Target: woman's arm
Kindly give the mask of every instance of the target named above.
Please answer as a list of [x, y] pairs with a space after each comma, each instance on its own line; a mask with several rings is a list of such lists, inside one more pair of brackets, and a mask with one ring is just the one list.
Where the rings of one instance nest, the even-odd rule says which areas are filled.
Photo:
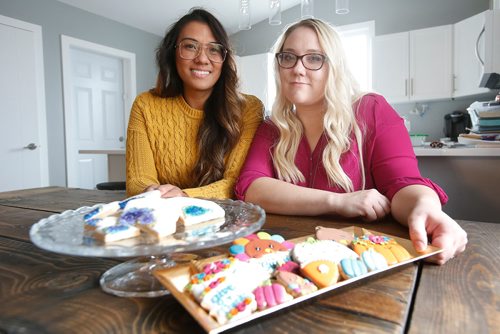
[[409, 185], [399, 190], [394, 196], [391, 203], [392, 213], [393, 217], [400, 223], [409, 227], [410, 237], [417, 251], [424, 251], [427, 246], [429, 237], [432, 245], [445, 250], [429, 260], [439, 264], [443, 264], [447, 261], [465, 250], [467, 242], [467, 234], [455, 221], [442, 211], [439, 198], [433, 189], [423, 185]]
[[261, 177], [253, 181], [248, 188], [246, 192], [245, 200], [259, 205], [264, 208], [267, 212], [271, 213], [295, 215], [306, 215], [310, 216], [326, 214], [332, 214], [347, 217], [361, 217], [368, 221], [372, 221], [382, 218], [390, 212], [390, 204], [387, 198], [374, 189], [349, 193], [337, 193], [294, 185], [277, 179], [266, 177]]

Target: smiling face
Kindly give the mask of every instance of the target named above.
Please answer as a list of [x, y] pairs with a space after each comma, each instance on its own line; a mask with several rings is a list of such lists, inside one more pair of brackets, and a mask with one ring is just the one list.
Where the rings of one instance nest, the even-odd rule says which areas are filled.
[[[302, 62], [298, 60], [296, 65], [291, 68], [279, 68], [279, 72], [282, 92], [287, 99], [296, 106], [297, 110], [308, 108], [315, 108], [324, 109], [325, 89], [328, 76], [328, 64], [327, 60], [319, 70], [309, 70], [304, 67]], [[288, 36], [283, 45], [282, 52], [289, 52], [299, 56], [306, 54], [314, 53], [325, 54], [320, 46], [318, 38], [314, 30], [308, 27], [298, 27]]]
[[[177, 47], [176, 51], [176, 68], [180, 78], [183, 82], [184, 94], [187, 100], [191, 97], [205, 96], [205, 99], [209, 97], [215, 84], [220, 77], [223, 63], [210, 62], [204, 49], [196, 58], [189, 60], [181, 58]], [[187, 39], [196, 41], [200, 43], [218, 42], [215, 38], [211, 30], [208, 25], [197, 21], [192, 21], [184, 26], [179, 35], [176, 45], [180, 42]]]

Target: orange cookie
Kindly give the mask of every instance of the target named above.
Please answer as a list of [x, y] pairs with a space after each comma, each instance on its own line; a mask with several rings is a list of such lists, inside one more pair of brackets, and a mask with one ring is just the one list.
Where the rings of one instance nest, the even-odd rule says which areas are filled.
[[409, 253], [404, 247], [394, 241], [392, 242], [394, 243], [390, 243], [385, 246], [391, 251], [398, 261], [398, 262], [402, 262], [411, 259], [411, 255]]
[[395, 240], [386, 236], [382, 236], [369, 234], [367, 234], [360, 237], [357, 237], [352, 241], [351, 246], [355, 252], [361, 255], [366, 249], [372, 248], [379, 253], [382, 254], [387, 261], [388, 265], [393, 265], [400, 262], [407, 260], [411, 258], [411, 256], [407, 250], [396, 242]]
[[310, 280], [317, 286], [321, 288], [329, 286], [337, 282], [339, 278], [339, 272], [337, 264], [331, 261], [325, 260], [318, 260], [307, 263], [301, 270], [302, 274]]
[[385, 245], [375, 244], [374, 247], [375, 251], [383, 255], [389, 265], [393, 265], [399, 262], [397, 258], [396, 258], [391, 250]]

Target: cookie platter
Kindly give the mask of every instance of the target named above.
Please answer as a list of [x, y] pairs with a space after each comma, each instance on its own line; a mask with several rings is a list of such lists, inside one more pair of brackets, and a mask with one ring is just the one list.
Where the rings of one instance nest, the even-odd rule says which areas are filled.
[[[329, 292], [339, 288], [370, 277], [440, 253], [443, 250], [429, 245], [424, 253], [420, 253], [416, 252], [410, 240], [385, 234], [383, 235], [391, 238], [406, 249], [410, 255], [410, 258], [382, 269], [371, 271], [356, 277], [343, 280], [329, 286], [324, 287], [305, 295], [300, 296], [280, 304], [261, 310], [256, 311], [243, 317], [221, 324], [213, 317], [194, 299], [190, 293], [186, 291], [186, 287], [190, 282], [193, 272], [193, 264], [188, 264], [178, 265], [174, 267], [155, 271], [154, 275], [170, 292], [208, 333], [213, 334], [219, 333], [256, 319]], [[357, 237], [367, 233], [375, 235], [382, 234], [376, 231], [362, 229], [355, 226], [340, 229]], [[198, 266], [211, 263], [228, 256], [223, 255], [198, 261]], [[309, 235], [299, 238], [287, 240], [295, 244], [308, 240], [315, 235]]]
[[89, 236], [84, 228], [84, 216], [102, 205], [98, 204], [92, 207], [82, 207], [75, 210], [70, 210], [47, 217], [34, 224], [30, 230], [30, 237], [33, 243], [43, 249], [63, 254], [85, 256], [126, 257], [137, 256], [146, 256], [160, 254], [168, 254], [211, 247], [230, 242], [235, 239], [256, 231], [262, 226], [265, 220], [265, 211], [258, 206], [249, 203], [226, 199], [228, 200], [212, 200], [223, 208], [225, 212], [224, 221], [217, 224], [215, 229], [208, 230], [204, 228], [198, 230], [196, 226], [192, 229], [178, 228], [175, 233], [159, 240], [145, 235], [110, 243], [102, 243]]

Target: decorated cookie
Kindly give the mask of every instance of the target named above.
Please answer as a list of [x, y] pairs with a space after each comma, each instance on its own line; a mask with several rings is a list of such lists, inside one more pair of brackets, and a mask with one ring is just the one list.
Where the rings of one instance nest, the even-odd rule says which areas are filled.
[[277, 271], [284, 271], [291, 272], [296, 274], [300, 274], [300, 265], [297, 263], [293, 261], [289, 261], [276, 268]]
[[243, 261], [253, 262], [257, 263], [271, 273], [277, 268], [290, 261], [290, 250], [294, 247], [293, 243], [285, 241], [283, 237], [279, 235], [271, 235], [266, 232], [261, 231], [256, 234], [252, 234], [246, 237], [237, 239], [235, 240], [229, 250], [233, 256]]
[[278, 283], [265, 282], [267, 283], [262, 286], [257, 287], [253, 292], [257, 305], [257, 309], [261, 310], [275, 306], [284, 303], [293, 299], [293, 297], [289, 294], [287, 292], [284, 286]]
[[340, 243], [346, 245], [350, 243], [354, 238], [353, 233], [349, 232], [340, 229], [321, 227], [323, 226], [317, 226], [315, 231], [316, 239], [321, 240], [332, 240]]
[[209, 314], [215, 318], [220, 324], [224, 324], [230, 321], [233, 321], [240, 318], [246, 317], [257, 309], [257, 305], [253, 293], [241, 288], [241, 287], [234, 282], [225, 282], [220, 284], [220, 289], [212, 290], [215, 292], [208, 298], [203, 299], [201, 304], [203, 308], [209, 310]]
[[365, 274], [368, 272], [367, 267], [364, 262], [360, 259], [346, 258], [341, 260], [339, 264], [340, 274], [343, 279], [348, 279], [360, 276]]
[[283, 285], [289, 294], [296, 298], [305, 295], [309, 294], [315, 291], [317, 291], [317, 287], [311, 281], [291, 272], [284, 271], [280, 271], [276, 274], [276, 278], [279, 283]]
[[387, 261], [383, 255], [374, 250], [374, 248], [369, 248], [369, 249], [361, 253], [361, 258], [367, 267], [368, 271], [373, 271], [380, 270], [384, 269], [388, 267]]
[[326, 287], [336, 283], [339, 278], [339, 272], [338, 268], [337, 263], [327, 260], [317, 260], [315, 261], [309, 262], [303, 267], [301, 269], [302, 274], [320, 288]]
[[84, 215], [83, 219], [86, 222], [93, 219], [102, 219], [108, 216], [112, 215], [116, 215], [120, 209], [120, 206], [118, 201], [99, 205], [91, 211]]
[[120, 224], [134, 226], [158, 239], [176, 232], [176, 223], [179, 218], [180, 213], [177, 207], [168, 205], [168, 199], [158, 198], [138, 198], [127, 202], [120, 217]]
[[93, 237], [97, 240], [101, 241], [105, 243], [113, 242], [125, 239], [136, 237], [140, 235], [140, 230], [134, 226], [126, 225], [121, 225], [119, 224], [117, 225], [97, 228], [93, 233]]
[[140, 194], [130, 197], [129, 197], [122, 201], [118, 202], [119, 206], [120, 209], [124, 209], [128, 202], [134, 200], [144, 198], [154, 199], [155, 198], [161, 198], [161, 192], [158, 190], [148, 191], [150, 192], [140, 193]]
[[216, 261], [204, 266], [201, 272], [196, 274], [191, 277], [190, 283], [186, 286], [185, 290], [191, 293], [203, 308], [221, 324], [243, 317], [253, 312], [257, 309], [257, 305], [253, 291], [265, 281], [270, 279], [270, 275], [261, 267], [255, 263], [245, 262], [233, 258], [229, 258]]
[[407, 260], [411, 258], [411, 256], [405, 248], [400, 245], [393, 239], [386, 236], [379, 236], [370, 234], [366, 234], [360, 237], [356, 237], [352, 242], [352, 248], [357, 254], [361, 254], [370, 248], [372, 248], [379, 253], [383, 255], [389, 265], [393, 265], [399, 262]]
[[319, 240], [312, 238], [308, 238], [306, 241], [296, 244], [292, 251], [293, 259], [303, 267], [312, 261], [323, 260], [327, 260], [338, 264], [341, 259], [348, 257], [356, 258], [359, 256], [346, 246], [331, 240]]
[[179, 222], [186, 227], [217, 219], [218, 220], [223, 220], [225, 216], [225, 210], [215, 202], [198, 198], [184, 197], [175, 197], [169, 199], [169, 204], [178, 206], [180, 210], [180, 215]]
[[200, 272], [192, 275], [189, 283], [185, 288], [185, 290], [191, 293], [195, 299], [199, 302], [202, 300], [206, 293], [217, 286], [221, 282], [220, 278], [222, 277], [224, 281], [226, 275], [231, 274], [233, 265], [235, 261], [239, 261], [234, 258], [230, 257], [231, 258], [226, 258], [209, 263], [203, 266]]
[[119, 222], [119, 216], [117, 215], [111, 215], [101, 218], [92, 218], [85, 220], [84, 221], [84, 229], [87, 231], [94, 231], [99, 228], [102, 228], [117, 225]]

